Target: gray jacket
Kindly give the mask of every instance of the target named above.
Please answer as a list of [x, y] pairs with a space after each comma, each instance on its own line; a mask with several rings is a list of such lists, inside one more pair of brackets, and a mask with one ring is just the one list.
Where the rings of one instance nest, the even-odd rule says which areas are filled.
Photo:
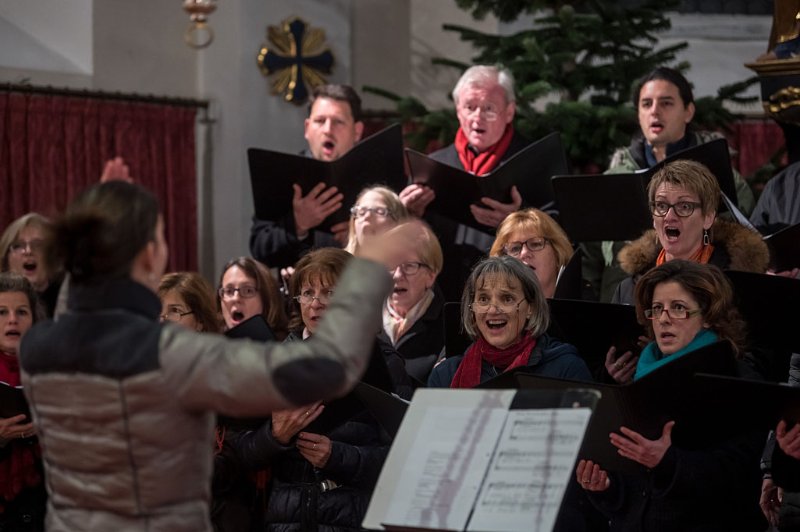
[[152, 292], [130, 280], [109, 282], [99, 286], [72, 286], [68, 311], [56, 320], [39, 323], [25, 335], [21, 350], [23, 382], [43, 450], [49, 498], [47, 525], [49, 531], [113, 531], [184, 532], [210, 531], [209, 508], [213, 444], [214, 411], [234, 417], [265, 416], [273, 410], [344, 395], [362, 375], [375, 337], [357, 332], [381, 328], [381, 305], [392, 283], [383, 266], [355, 258], [341, 278], [336, 294], [316, 334], [307, 342], [265, 344], [195, 333], [174, 325], [157, 323], [161, 304]]

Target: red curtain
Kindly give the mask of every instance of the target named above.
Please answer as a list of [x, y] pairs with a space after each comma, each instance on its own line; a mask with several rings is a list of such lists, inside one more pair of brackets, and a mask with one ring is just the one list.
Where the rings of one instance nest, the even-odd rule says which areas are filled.
[[733, 161], [734, 165], [744, 177], [750, 176], [757, 170], [769, 161], [776, 152], [786, 144], [782, 130], [775, 121], [766, 118], [762, 119], [750, 119], [739, 121], [732, 125], [731, 130], [726, 136], [733, 148], [738, 152]]
[[195, 161], [195, 108], [65, 96], [51, 96], [7, 92], [0, 95], [0, 227], [4, 228], [12, 220], [28, 212], [35, 211], [48, 216], [55, 216], [79, 190], [98, 182], [105, 161], [118, 155], [124, 158], [136, 182], [150, 189], [159, 200], [165, 220], [166, 236], [170, 245], [170, 270], [197, 270], [197, 193]]

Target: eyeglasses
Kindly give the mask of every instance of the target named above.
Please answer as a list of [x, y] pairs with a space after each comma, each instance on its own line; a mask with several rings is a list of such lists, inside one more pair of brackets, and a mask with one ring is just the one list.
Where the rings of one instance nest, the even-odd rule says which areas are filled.
[[240, 297], [244, 299], [249, 299], [255, 297], [258, 293], [257, 287], [250, 285], [243, 285], [239, 287], [227, 286], [219, 288], [218, 293], [219, 297], [223, 299], [232, 299], [238, 291]]
[[353, 206], [350, 210], [351, 215], [356, 218], [362, 218], [366, 216], [368, 212], [370, 212], [377, 216], [381, 217], [385, 217], [391, 215], [391, 211], [385, 207], [375, 207], [357, 206]]
[[406, 276], [412, 276], [417, 274], [421, 268], [430, 268], [428, 265], [420, 262], [407, 262], [399, 264], [394, 270], [390, 270], [390, 274], [394, 274], [398, 267], [402, 274]]
[[479, 112], [479, 116], [483, 116], [486, 121], [495, 121], [499, 118], [500, 112], [493, 104], [488, 104], [484, 106], [481, 106], [473, 104], [464, 104], [466, 105], [459, 106], [459, 108], [465, 117], [469, 118], [477, 111]]
[[534, 252], [542, 250], [550, 240], [546, 238], [538, 237], [529, 239], [524, 242], [508, 242], [503, 247], [504, 252], [508, 255], [515, 257], [519, 256], [522, 252], [523, 246], [530, 252]]
[[654, 305], [649, 309], [645, 309], [643, 313], [646, 319], [652, 320], [659, 319], [664, 312], [672, 319], [686, 319], [702, 313], [700, 309], [689, 310], [684, 305], [677, 304], [668, 309], [665, 308], [661, 305]]
[[10, 246], [10, 251], [14, 253], [19, 254], [23, 253], [26, 251], [33, 253], [38, 252], [42, 250], [44, 245], [44, 240], [40, 239], [35, 239], [28, 241], [19, 241], [13, 242]]
[[293, 298], [301, 305], [310, 306], [316, 300], [323, 305], [328, 305], [333, 295], [333, 290], [327, 289], [329, 290], [324, 290], [317, 296], [315, 296], [313, 291], [308, 290]]
[[525, 300], [515, 301], [512, 299], [499, 303], [493, 303], [487, 298], [480, 297], [470, 304], [470, 309], [474, 312], [480, 314], [488, 314], [492, 306], [494, 306], [498, 313], [506, 314], [510, 314], [516, 311], [518, 311], [520, 306]]
[[194, 314], [193, 310], [183, 312], [181, 308], [175, 307], [176, 308], [171, 308], [164, 314], [160, 315], [161, 321], [179, 322], [184, 316]]
[[650, 203], [650, 207], [652, 215], [660, 217], [666, 216], [670, 208], [672, 208], [676, 215], [680, 217], [687, 217], [693, 214], [694, 210], [702, 205], [701, 203], [685, 201], [672, 204], [665, 202], [660, 202], [659, 201]]

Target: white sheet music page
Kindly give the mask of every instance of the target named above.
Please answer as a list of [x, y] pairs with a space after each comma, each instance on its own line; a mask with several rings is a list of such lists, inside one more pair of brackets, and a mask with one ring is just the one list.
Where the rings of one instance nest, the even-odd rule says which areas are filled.
[[460, 531], [465, 529], [504, 423], [515, 391], [487, 390], [418, 390], [404, 419], [383, 469], [363, 524], [366, 528], [379, 529], [385, 524], [407, 527]]
[[588, 408], [510, 410], [493, 459], [489, 467], [471, 519], [468, 526], [469, 531], [552, 531], [591, 414]]

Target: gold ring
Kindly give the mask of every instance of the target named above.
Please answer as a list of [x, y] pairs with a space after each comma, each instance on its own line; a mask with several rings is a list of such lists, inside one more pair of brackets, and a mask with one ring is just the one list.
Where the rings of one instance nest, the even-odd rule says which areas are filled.
[[614, 367], [618, 370], [622, 369], [624, 366], [619, 362], [615, 362]]

